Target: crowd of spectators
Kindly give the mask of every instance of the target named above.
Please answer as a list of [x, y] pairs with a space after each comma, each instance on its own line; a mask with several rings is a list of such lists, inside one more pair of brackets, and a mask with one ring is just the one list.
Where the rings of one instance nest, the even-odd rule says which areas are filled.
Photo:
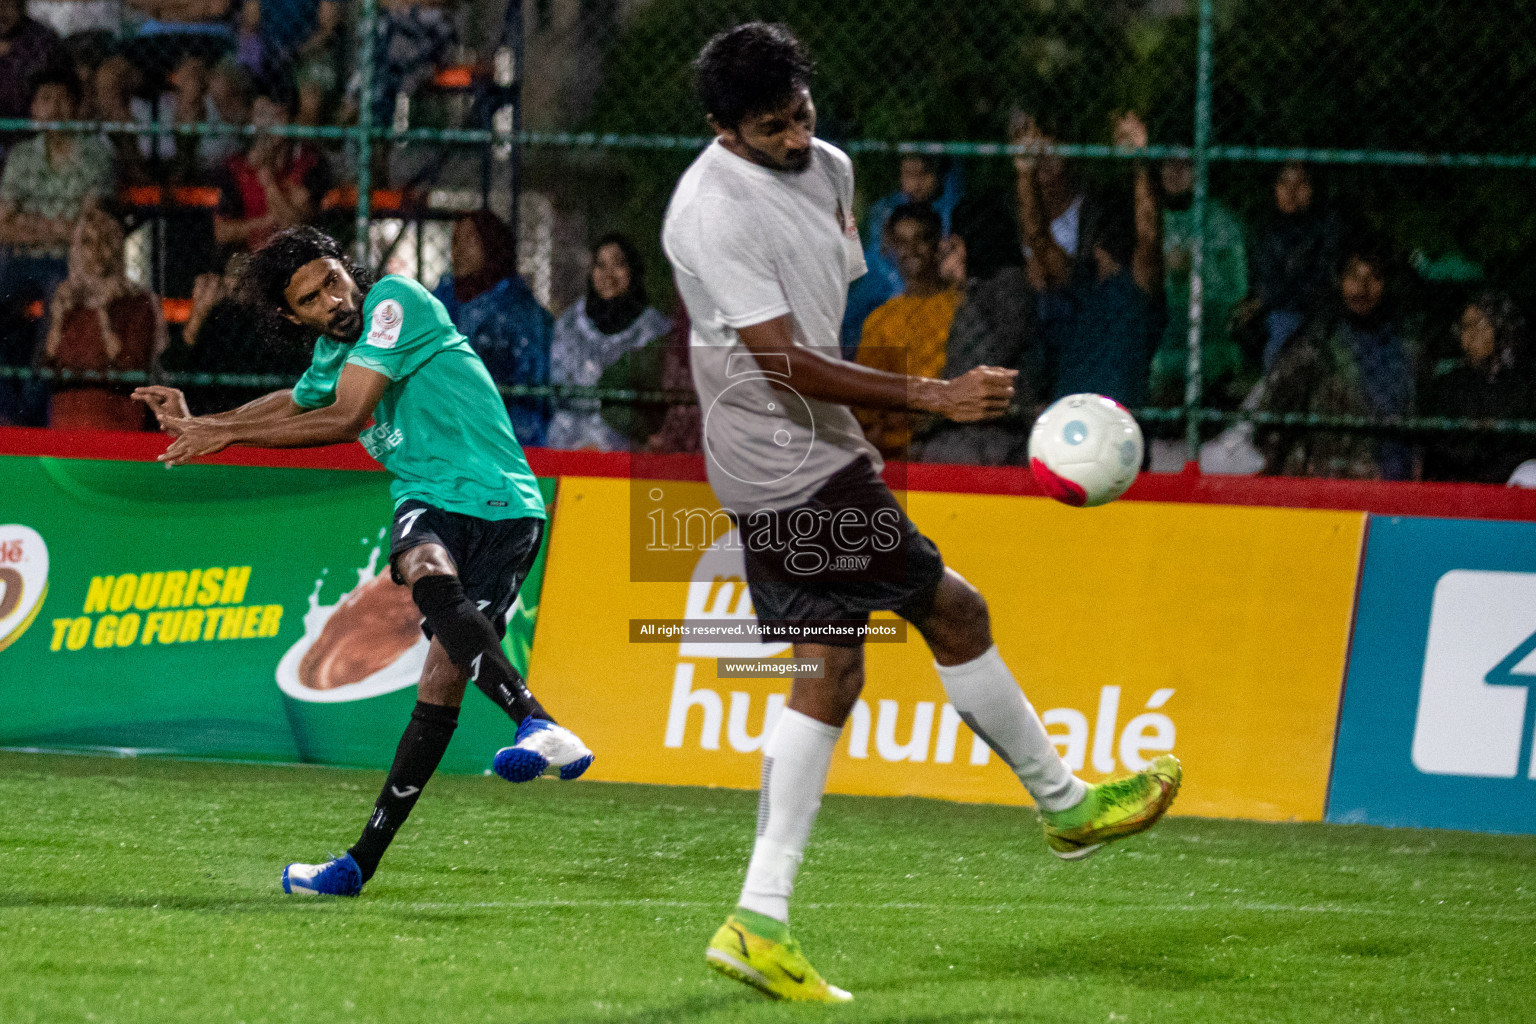
[[[362, 95], [347, 9], [337, 0], [0, 0], [0, 117], [161, 125], [250, 126], [255, 133], [0, 132], [0, 365], [66, 373], [0, 379], [0, 424], [139, 430], [148, 426], [143, 408], [126, 397], [132, 381], [102, 379], [102, 372], [219, 374], [231, 381], [188, 389], [197, 413], [234, 407], [255, 394], [238, 377], [296, 377], [309, 362], [307, 339], [272, 339], [251, 332], [234, 291], [244, 257], [284, 227], [317, 222], [336, 183], [355, 177], [357, 168], [345, 148], [271, 134], [266, 129], [354, 122], [366, 103], [375, 124], [403, 126], [412, 96], [461, 53], [453, 15], [443, 0], [381, 0], [373, 47], [376, 62], [371, 95]], [[483, 209], [453, 222], [450, 269], [433, 291], [500, 384], [539, 388], [550, 384], [649, 391], [689, 391], [686, 317], [676, 324], [649, 304], [641, 251], [626, 237], [609, 234], [592, 247], [586, 292], [556, 320], [518, 274], [518, 241], [505, 221]], [[583, 397], [512, 393], [506, 398], [510, 418], [523, 444], [611, 450], [696, 451], [700, 445], [698, 410], [660, 400], [616, 404]], [[196, 216], [164, 221], [158, 278], [168, 295], [183, 300], [181, 323], [167, 325], [162, 297], [128, 280], [124, 228], [132, 213], [123, 197], [136, 186], [172, 187], [201, 206]], [[388, 185], [388, 153], [375, 146], [374, 181]], [[897, 278], [871, 309], [901, 289]]]
[[[864, 238], [901, 282], [889, 298], [869, 309], [851, 298], [843, 330], [845, 352], [866, 365], [950, 378], [983, 363], [1019, 370], [1015, 407], [1002, 422], [967, 426], [887, 413], [860, 413], [868, 438], [887, 455], [915, 460], [986, 465], [1027, 465], [1027, 434], [1037, 411], [1061, 396], [1082, 392], [1103, 393], [1132, 408], [1181, 406], [1186, 388], [1194, 224], [1192, 164], [1184, 160], [1119, 164], [1121, 180], [1088, 182], [1083, 168], [1050, 153], [1018, 157], [1013, 196], [968, 195], [951, 165], [926, 155], [905, 157], [897, 191], [870, 205]], [[1329, 207], [1305, 164], [1286, 163], [1277, 167], [1267, 212], [1249, 224], [1216, 196], [1205, 207], [1202, 279], [1202, 402], [1219, 409], [1377, 419], [1419, 415], [1489, 420], [1536, 419], [1536, 370], [1527, 347], [1524, 318], [1511, 296], [1495, 290], [1467, 291], [1456, 322], [1459, 350], [1435, 344], [1442, 325], [1405, 301], [1424, 285], [1379, 240]], [[1482, 431], [1408, 435], [1393, 431], [1254, 426], [1234, 427], [1207, 443], [1200, 462], [1207, 471], [1393, 480], [1451, 480], [1504, 483], [1521, 462], [1536, 457], [1536, 438]], [[1145, 148], [1148, 129], [1133, 113], [1113, 124], [1109, 140], [1121, 147]], [[1020, 114], [1013, 120], [1013, 142], [1049, 144], [1052, 127]], [[1182, 429], [1151, 445], [1182, 463]], [[889, 286], [879, 277], [864, 288], [875, 293]]]
[[[399, 124], [412, 96], [460, 51], [446, 0], [383, 0], [373, 42], [377, 61], [372, 95], [361, 96], [346, 8], [335, 0], [0, 0], [0, 117], [253, 127], [254, 134], [0, 133], [0, 365], [67, 370], [297, 375], [308, 352], [250, 338], [231, 294], [241, 258], [284, 227], [317, 221], [334, 186], [358, 171], [343, 148], [269, 134], [274, 126], [347, 123], [367, 105], [375, 123]], [[950, 378], [985, 363], [1019, 370], [1015, 406], [1002, 421], [963, 425], [869, 409], [858, 413], [871, 442], [894, 459], [1023, 466], [1032, 417], [1058, 396], [1091, 390], [1133, 407], [1181, 405], [1186, 388], [1195, 225], [1190, 161], [1114, 163], [1105, 174], [1050, 153], [1018, 156], [1009, 190], [969, 190], [960, 163], [927, 155], [902, 158], [896, 190], [869, 203], [862, 233], [869, 272], [852, 286], [840, 339], [844, 356], [872, 367]], [[1453, 324], [1407, 315], [1403, 297], [1415, 284], [1394, 256], [1333, 208], [1304, 164], [1278, 165], [1266, 201], [1234, 204], [1266, 213], [1246, 219], [1219, 196], [1205, 202], [1201, 310], [1203, 402], [1218, 408], [1374, 418], [1425, 415], [1491, 419], [1536, 419], [1536, 384], [1521, 310], [1504, 292], [1469, 292], [1456, 317], [1459, 347], [1435, 343]], [[556, 390], [508, 395], [508, 412], [524, 444], [605, 450], [697, 451], [699, 410], [646, 393], [690, 390], [686, 316], [670, 319], [650, 304], [641, 251], [628, 237], [608, 234], [591, 247], [584, 293], [556, 318], [518, 275], [518, 241], [503, 220], [483, 210], [453, 223], [451, 268], [434, 290], [499, 383]], [[1499, 482], [1536, 450], [1536, 439], [1488, 432], [1439, 434], [1238, 426], [1209, 442], [1201, 464], [1212, 470], [1387, 479], [1457, 479]], [[128, 280], [120, 195], [130, 185], [189, 186], [209, 197], [203, 218], [165, 247], [159, 280], [190, 308], [168, 328], [159, 297]], [[0, 379], [0, 423], [138, 429], [147, 424], [120, 384], [77, 377], [46, 384], [35, 377]], [[1136, 149], [1149, 144], [1147, 125], [1129, 112], [1111, 124], [1106, 141]], [[1048, 144], [1059, 134], [1048, 119], [1015, 114], [1011, 141]], [[195, 401], [209, 410], [239, 403], [248, 393], [235, 384], [202, 388]], [[559, 393], [561, 385], [635, 392], [625, 403]]]
[[[349, 9], [338, 0], [0, 0], [0, 118], [254, 129], [254, 134], [43, 131], [0, 132], [0, 366], [71, 371], [193, 369], [250, 374], [285, 374], [294, 366], [294, 354], [250, 344], [230, 319], [229, 278], [216, 271], [286, 227], [318, 221], [333, 184], [356, 175], [355, 158], [340, 143], [314, 143], [268, 133], [279, 126], [345, 124], [356, 120], [365, 101], [378, 124], [398, 120], [416, 92], [463, 52], [445, 0], [380, 0], [372, 95], [362, 97]], [[142, 410], [116, 401], [127, 389], [67, 379], [50, 388], [38, 379], [0, 379], [0, 424], [120, 427], [143, 424]], [[153, 282], [163, 295], [190, 305], [190, 318], [168, 331], [161, 315], [161, 296], [130, 285], [125, 270], [124, 227], [160, 216]], [[485, 302], [459, 288], [459, 305], [484, 335]], [[548, 366], [547, 326], [540, 355], [514, 357], [516, 372]], [[239, 389], [214, 388], [201, 398], [236, 399]], [[142, 339], [148, 309], [154, 312], [153, 344]], [[373, 180], [388, 186], [386, 153]], [[502, 276], [521, 287], [514, 267]]]

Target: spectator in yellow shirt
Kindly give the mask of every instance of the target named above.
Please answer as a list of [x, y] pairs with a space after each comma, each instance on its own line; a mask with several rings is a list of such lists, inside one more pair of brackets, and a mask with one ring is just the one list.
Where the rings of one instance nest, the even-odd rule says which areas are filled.
[[[940, 270], [942, 227], [939, 215], [927, 204], [907, 203], [893, 210], [885, 227], [885, 242], [895, 257], [905, 291], [876, 308], [864, 323], [856, 361], [862, 365], [898, 373], [938, 378], [944, 369], [949, 328], [963, 297], [960, 289], [944, 278]], [[905, 411], [855, 410], [869, 440], [887, 457], [905, 459], [912, 436], [912, 422]]]

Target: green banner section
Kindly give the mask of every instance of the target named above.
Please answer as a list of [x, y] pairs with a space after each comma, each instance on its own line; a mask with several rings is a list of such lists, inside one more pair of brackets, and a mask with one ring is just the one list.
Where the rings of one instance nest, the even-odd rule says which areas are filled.
[[[391, 505], [385, 473], [209, 466], [167, 469], [159, 464], [0, 456], [0, 746], [123, 750], [141, 753], [388, 767], [412, 706], [427, 647], [409, 591], [389, 581], [387, 562]], [[496, 749], [513, 742], [514, 725], [472, 686], [443, 767], [456, 772], [482, 772]], [[505, 647], [514, 664], [526, 673], [536, 623], [549, 531], [510, 618]], [[555, 480], [541, 480], [547, 504], [554, 504]]]

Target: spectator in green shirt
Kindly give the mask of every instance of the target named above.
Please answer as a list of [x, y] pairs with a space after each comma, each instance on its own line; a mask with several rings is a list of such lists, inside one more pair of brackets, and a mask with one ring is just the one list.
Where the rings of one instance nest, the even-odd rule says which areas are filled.
[[[1236, 403], [1256, 375], [1243, 373], [1241, 349], [1231, 337], [1229, 321], [1248, 289], [1244, 226], [1236, 214], [1220, 200], [1206, 196], [1205, 213], [1202, 312], [1202, 378], [1206, 396], [1215, 402]], [[1183, 403], [1187, 365], [1192, 258], [1196, 233], [1193, 206], [1194, 168], [1189, 160], [1169, 160], [1162, 163], [1164, 283], [1168, 319], [1152, 367], [1152, 397], [1155, 404], [1167, 406]]]

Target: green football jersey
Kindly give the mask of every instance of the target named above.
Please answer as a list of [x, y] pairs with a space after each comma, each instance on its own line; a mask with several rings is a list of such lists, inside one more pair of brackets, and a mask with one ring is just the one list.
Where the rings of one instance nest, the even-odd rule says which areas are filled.
[[374, 411], [374, 423], [358, 437], [366, 450], [394, 476], [391, 492], [395, 505], [412, 498], [445, 510], [489, 520], [547, 517], [538, 483], [515, 436], [505, 406], [482, 360], [452, 323], [444, 306], [416, 281], [391, 274], [369, 289], [363, 305], [364, 334], [352, 345], [322, 336], [316, 341], [312, 363], [292, 390], [293, 401], [306, 410], [332, 405], [343, 364], [352, 363], [388, 377], [390, 382]]

